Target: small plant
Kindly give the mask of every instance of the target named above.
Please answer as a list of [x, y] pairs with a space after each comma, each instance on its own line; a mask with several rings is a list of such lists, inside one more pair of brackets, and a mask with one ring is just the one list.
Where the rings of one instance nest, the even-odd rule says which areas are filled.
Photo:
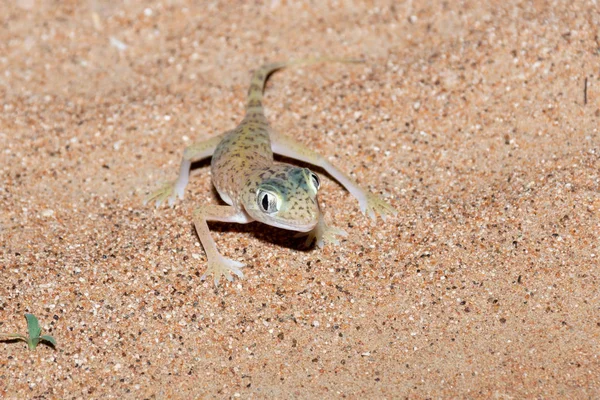
[[9, 341], [13, 340], [26, 342], [30, 350], [35, 350], [38, 344], [42, 342], [53, 347], [57, 346], [56, 345], [56, 341], [52, 336], [48, 335], [41, 335], [41, 328], [39, 324], [38, 319], [32, 314], [26, 313], [25, 317], [27, 321], [28, 333], [28, 337], [24, 335], [20, 334], [0, 334], [0, 340], [5, 341]]

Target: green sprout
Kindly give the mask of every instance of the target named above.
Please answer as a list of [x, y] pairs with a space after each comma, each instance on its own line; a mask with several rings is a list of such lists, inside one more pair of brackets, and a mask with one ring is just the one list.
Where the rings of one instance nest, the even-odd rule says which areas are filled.
[[25, 317], [27, 321], [28, 333], [28, 337], [24, 335], [20, 334], [0, 334], [1, 337], [0, 340], [5, 341], [22, 341], [26, 342], [30, 350], [35, 350], [38, 344], [42, 342], [53, 347], [56, 347], [56, 341], [52, 336], [48, 335], [41, 335], [42, 330], [40, 326], [37, 318], [32, 314], [26, 313]]

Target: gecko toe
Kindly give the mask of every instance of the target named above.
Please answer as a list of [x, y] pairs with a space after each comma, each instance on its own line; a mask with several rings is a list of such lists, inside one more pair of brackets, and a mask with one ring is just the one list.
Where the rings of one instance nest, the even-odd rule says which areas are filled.
[[[243, 279], [244, 277], [244, 275], [242, 271], [238, 269], [239, 270], [233, 270], [232, 272], [237, 275], [240, 279]], [[240, 269], [242, 267], [241, 265]]]
[[376, 214], [373, 208], [369, 208], [367, 212], [368, 217], [371, 219], [371, 220], [376, 221]]

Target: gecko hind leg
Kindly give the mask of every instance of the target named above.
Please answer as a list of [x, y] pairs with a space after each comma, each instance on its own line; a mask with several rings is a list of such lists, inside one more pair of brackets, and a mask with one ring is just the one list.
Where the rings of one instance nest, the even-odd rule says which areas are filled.
[[144, 201], [144, 205], [150, 202], [155, 202], [156, 208], [167, 200], [169, 207], [173, 205], [178, 196], [181, 201], [184, 196], [184, 191], [188, 183], [189, 179], [190, 170], [192, 162], [198, 161], [211, 156], [222, 139], [227, 132], [203, 141], [197, 142], [185, 148], [181, 161], [179, 175], [177, 179], [173, 181], [165, 183], [158, 189], [146, 197]]
[[207, 269], [201, 277], [201, 280], [205, 280], [208, 274], [212, 274], [215, 286], [217, 286], [223, 274], [229, 281], [233, 281], [232, 273], [241, 278], [245, 277], [240, 269], [245, 265], [237, 261], [222, 256], [218, 251], [207, 224], [207, 221], [233, 222], [240, 223], [250, 223], [252, 220], [246, 213], [237, 211], [234, 207], [228, 206], [207, 205], [197, 209], [194, 213], [194, 224], [200, 241], [206, 252], [208, 263]]

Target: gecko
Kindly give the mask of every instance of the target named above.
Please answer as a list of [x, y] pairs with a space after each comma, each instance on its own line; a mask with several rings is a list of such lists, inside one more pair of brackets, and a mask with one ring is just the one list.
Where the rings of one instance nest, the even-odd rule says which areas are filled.
[[212, 156], [211, 163], [212, 181], [219, 195], [227, 205], [202, 205], [193, 212], [193, 221], [196, 231], [207, 257], [207, 268], [200, 280], [205, 280], [207, 275], [211, 274], [217, 287], [222, 276], [233, 282], [233, 275], [243, 278], [242, 263], [225, 257], [218, 251], [207, 224], [208, 220], [243, 224], [257, 221], [272, 226], [298, 232], [298, 236], [307, 235], [306, 243], [311, 244], [314, 240], [321, 249], [326, 242], [335, 245], [339, 244], [338, 236], [347, 236], [347, 232], [327, 224], [319, 207], [317, 196], [320, 186], [319, 176], [309, 169], [274, 161], [273, 153], [322, 168], [345, 188], [358, 200], [361, 211], [375, 221], [377, 214], [385, 221], [387, 215], [397, 215], [397, 210], [376, 195], [360, 187], [356, 181], [336, 167], [325, 158], [294, 139], [281, 134], [271, 127], [266, 118], [263, 106], [264, 85], [271, 74], [283, 68], [302, 64], [306, 65], [322, 62], [360, 63], [364, 60], [329, 58], [318, 58], [265, 64], [254, 71], [248, 91], [244, 117], [237, 127], [221, 134], [192, 144], [184, 149], [178, 178], [165, 184], [146, 198], [144, 204], [154, 201], [157, 208], [166, 201], [172, 207], [177, 197], [182, 200], [188, 182], [192, 163]]

